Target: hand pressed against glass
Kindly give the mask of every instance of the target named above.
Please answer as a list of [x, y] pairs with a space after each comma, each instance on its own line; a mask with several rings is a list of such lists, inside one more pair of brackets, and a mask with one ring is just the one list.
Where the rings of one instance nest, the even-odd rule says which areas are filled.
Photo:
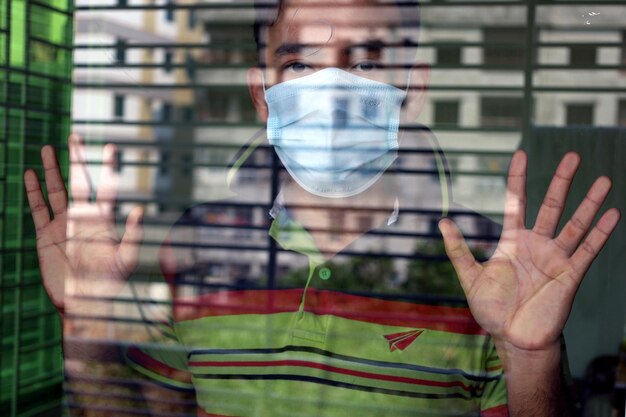
[[451, 220], [442, 220], [440, 225], [445, 241], [447, 252], [456, 270], [475, 318], [495, 339], [513, 348], [526, 351], [548, 350], [558, 345], [577, 290], [587, 270], [615, 228], [620, 218], [619, 210], [613, 208], [604, 213], [595, 226], [591, 228], [592, 223], [611, 187], [611, 180], [604, 176], [597, 179], [574, 214], [556, 237], [555, 232], [562, 213], [570, 186], [581, 158], [573, 152], [565, 155], [555, 173], [532, 229], [525, 228], [527, 158], [524, 152], [518, 150], [512, 160], [509, 173], [502, 235], [495, 253], [487, 262], [480, 264], [474, 259], [458, 229]]
[[84, 146], [76, 135], [71, 135], [68, 140], [71, 166], [70, 181], [72, 204], [68, 206], [68, 196], [53, 148], [47, 145], [41, 151], [49, 202], [54, 215], [52, 219], [36, 174], [33, 170], [27, 170], [24, 175], [26, 192], [36, 230], [38, 255], [44, 285], [53, 303], [60, 311], [67, 310], [66, 296], [77, 295], [115, 295], [123, 282], [136, 267], [142, 231], [141, 221], [142, 208], [135, 208], [128, 216], [125, 235], [120, 239], [115, 228], [113, 207], [117, 192], [118, 174], [114, 169], [116, 149], [114, 145], [106, 145], [104, 149], [100, 180], [95, 202], [90, 202], [91, 185], [86, 166]]

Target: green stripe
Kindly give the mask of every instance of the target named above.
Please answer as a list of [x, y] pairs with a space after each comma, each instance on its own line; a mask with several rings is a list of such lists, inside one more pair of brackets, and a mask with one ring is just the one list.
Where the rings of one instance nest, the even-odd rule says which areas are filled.
[[278, 416], [283, 415], [291, 417], [301, 416], [332, 417], [378, 417], [382, 416], [405, 417], [422, 417], [470, 415], [479, 416], [479, 400], [446, 399], [437, 400], [397, 396], [298, 381], [230, 380], [194, 379], [199, 405], [210, 413], [239, 416]]

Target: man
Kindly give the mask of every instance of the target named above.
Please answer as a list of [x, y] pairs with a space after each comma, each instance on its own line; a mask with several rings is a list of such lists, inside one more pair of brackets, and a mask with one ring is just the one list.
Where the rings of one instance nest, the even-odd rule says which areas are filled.
[[[309, 271], [297, 287], [214, 291], [190, 298], [177, 297], [193, 262], [194, 248], [177, 250], [179, 228], [207, 207], [192, 208], [182, 217], [163, 246], [160, 260], [175, 302], [163, 334], [178, 341], [180, 356], [162, 349], [130, 348], [129, 357], [135, 367], [177, 387], [194, 386], [200, 415], [258, 416], [275, 415], [403, 415], [560, 416], [569, 413], [562, 379], [560, 337], [580, 281], [620, 219], [616, 209], [607, 210], [593, 229], [591, 224], [610, 188], [610, 179], [598, 179], [573, 217], [555, 238], [555, 231], [580, 157], [568, 153], [560, 163], [532, 230], [525, 229], [525, 188], [526, 156], [518, 151], [511, 160], [502, 233], [498, 246], [488, 262], [477, 263], [454, 223], [445, 219], [439, 223], [447, 252], [457, 272], [470, 309], [428, 306], [375, 294], [360, 295], [334, 288], [331, 260], [348, 252], [365, 238], [364, 233], [395, 223], [402, 208], [405, 182], [392, 181], [387, 176], [400, 140], [421, 146], [429, 142], [428, 134], [398, 134], [398, 124], [414, 121], [419, 113], [429, 71], [420, 66], [407, 67], [383, 46], [402, 43], [398, 29], [411, 19], [400, 8], [349, 0], [331, 6], [308, 0], [285, 0], [260, 33], [262, 65], [249, 71], [250, 94], [260, 119], [268, 124], [268, 139], [287, 170], [274, 205], [269, 233], [282, 247], [305, 256]], [[68, 316], [83, 314], [89, 305], [66, 302], [66, 283], [72, 283], [68, 294], [89, 294], [99, 281], [98, 295], [114, 294], [136, 266], [138, 245], [142, 235], [140, 210], [131, 211], [124, 236], [120, 242], [111, 223], [115, 181], [102, 182], [96, 204], [88, 204], [89, 186], [82, 164], [72, 165], [73, 209], [77, 211], [66, 236], [68, 220], [67, 197], [52, 150], [47, 146], [42, 152], [50, 203], [55, 216], [52, 221], [33, 171], [25, 172], [25, 183], [38, 235], [38, 250], [44, 283], [53, 301]], [[340, 233], [320, 226], [320, 218], [345, 211], [344, 224], [364, 211], [372, 214], [368, 221]], [[82, 148], [75, 137], [69, 142], [72, 161], [81, 162]], [[105, 175], [111, 176], [114, 148], [105, 147]], [[437, 206], [445, 212], [446, 192], [436, 195]], [[245, 151], [234, 166], [245, 170]]]

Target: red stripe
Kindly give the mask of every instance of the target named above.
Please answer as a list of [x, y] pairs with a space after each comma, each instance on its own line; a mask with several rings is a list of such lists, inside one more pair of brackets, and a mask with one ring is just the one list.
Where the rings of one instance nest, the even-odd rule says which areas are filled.
[[[392, 301], [369, 297], [351, 295], [333, 291], [320, 290], [309, 288], [306, 295], [305, 310], [320, 315], [332, 315], [348, 319], [386, 325], [430, 329], [465, 334], [485, 334], [484, 330], [476, 323], [468, 309], [443, 306], [428, 306], [399, 301]], [[213, 316], [249, 314], [272, 314], [297, 311], [300, 305], [303, 289], [292, 289], [288, 290], [259, 290], [223, 291], [207, 294], [191, 299], [175, 299], [175, 320], [181, 321]]]
[[165, 377], [181, 382], [191, 384], [191, 376], [186, 372], [169, 366], [153, 358], [134, 346], [130, 346], [127, 351], [127, 357], [141, 366], [147, 369], [155, 372]]
[[227, 361], [223, 362], [219, 361], [195, 361], [189, 362], [189, 366], [226, 367], [276, 367], [280, 366], [284, 367], [291, 366], [313, 368], [336, 373], [358, 377], [417, 385], [421, 385], [446, 388], [455, 387], [459, 387], [466, 391], [470, 391], [472, 388], [467, 386], [460, 381], [444, 382], [404, 377], [372, 373], [347, 369], [314, 362], [298, 360], [278, 360], [276, 361]]
[[506, 404], [495, 407], [484, 410], [481, 411], [481, 417], [509, 417], [509, 415], [508, 406]]

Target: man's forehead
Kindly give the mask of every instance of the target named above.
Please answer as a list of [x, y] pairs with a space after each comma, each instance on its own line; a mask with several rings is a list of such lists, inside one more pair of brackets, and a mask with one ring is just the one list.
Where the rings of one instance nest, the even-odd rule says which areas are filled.
[[284, 0], [278, 18], [272, 27], [287, 25], [296, 28], [319, 25], [331, 25], [335, 27], [350, 28], [392, 28], [404, 24], [400, 8], [395, 3], [381, 3], [371, 0], [337, 0], [332, 2], [311, 0]]

